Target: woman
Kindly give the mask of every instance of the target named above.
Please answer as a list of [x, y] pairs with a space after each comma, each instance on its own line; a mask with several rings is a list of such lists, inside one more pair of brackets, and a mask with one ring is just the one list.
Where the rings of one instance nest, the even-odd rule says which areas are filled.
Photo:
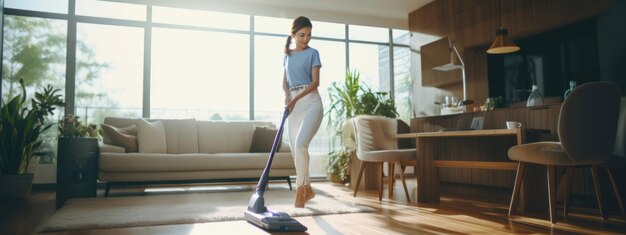
[[[308, 46], [311, 39], [312, 24], [308, 18], [301, 16], [294, 20], [292, 25], [291, 34], [287, 39], [285, 50], [283, 85], [283, 89], [286, 95], [285, 102], [290, 114], [288, 120], [288, 124], [290, 144], [294, 158], [297, 176], [296, 181], [297, 189], [295, 203], [294, 207], [303, 208], [306, 202], [314, 198], [315, 194], [310, 185], [309, 164], [309, 155], [308, 148], [311, 141], [318, 129], [321, 123], [323, 115], [322, 101], [317, 89], [319, 85], [319, 76], [321, 65], [319, 54], [317, 50]], [[295, 42], [295, 49], [289, 49], [293, 38]]]

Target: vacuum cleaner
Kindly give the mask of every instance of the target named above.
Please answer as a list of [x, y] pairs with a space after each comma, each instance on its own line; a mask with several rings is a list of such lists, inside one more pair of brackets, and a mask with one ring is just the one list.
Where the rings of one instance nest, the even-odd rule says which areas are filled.
[[281, 122], [273, 143], [266, 166], [260, 178], [256, 188], [256, 192], [252, 195], [248, 205], [247, 211], [245, 211], [245, 218], [248, 222], [268, 231], [288, 231], [303, 232], [307, 230], [307, 228], [296, 220], [290, 217], [287, 213], [281, 212], [276, 212], [269, 210], [266, 208], [263, 196], [268, 184], [270, 168], [282, 134], [284, 125], [289, 113], [288, 107], [286, 107], [283, 113]]

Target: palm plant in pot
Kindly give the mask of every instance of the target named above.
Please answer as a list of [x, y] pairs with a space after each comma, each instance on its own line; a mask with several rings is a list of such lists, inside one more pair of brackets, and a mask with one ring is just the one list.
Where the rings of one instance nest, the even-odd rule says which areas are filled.
[[24, 197], [30, 193], [33, 178], [32, 174], [25, 174], [32, 156], [42, 146], [42, 141], [39, 136], [51, 127], [53, 123], [45, 124], [45, 117], [52, 114], [56, 108], [65, 105], [61, 95], [57, 94], [60, 90], [56, 89], [49, 85], [40, 92], [36, 92], [34, 98], [30, 101], [30, 108], [27, 103], [26, 90], [23, 80], [21, 78], [19, 82], [22, 89], [22, 93], [12, 98], [7, 102], [2, 101], [2, 106], [0, 110], [0, 197], [9, 198], [17, 198]]
[[360, 75], [358, 71], [352, 71], [348, 70], [343, 82], [333, 82], [329, 89], [329, 95], [330, 103], [324, 115], [328, 118], [328, 127], [335, 130], [335, 138], [339, 138], [340, 145], [338, 149], [330, 152], [328, 161], [327, 170], [334, 182], [343, 183], [349, 181], [349, 168], [352, 157], [355, 154], [356, 148], [353, 131], [347, 122], [356, 115], [378, 115], [392, 118], [396, 118], [398, 114], [396, 110], [394, 101], [387, 97], [387, 92], [374, 92], [366, 85], [360, 83]]

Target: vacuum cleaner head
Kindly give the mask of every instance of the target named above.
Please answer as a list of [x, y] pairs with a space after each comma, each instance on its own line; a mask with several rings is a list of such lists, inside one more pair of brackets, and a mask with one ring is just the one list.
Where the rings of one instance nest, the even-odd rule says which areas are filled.
[[248, 222], [253, 224], [263, 229], [270, 231], [283, 231], [302, 232], [307, 231], [307, 228], [296, 220], [292, 218], [286, 213], [282, 212], [278, 212], [268, 211], [264, 213], [257, 213], [249, 211], [245, 211], [245, 218]]

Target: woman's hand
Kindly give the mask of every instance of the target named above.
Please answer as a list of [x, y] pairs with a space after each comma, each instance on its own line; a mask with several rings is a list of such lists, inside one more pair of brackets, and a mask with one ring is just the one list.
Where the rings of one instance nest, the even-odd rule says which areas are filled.
[[287, 106], [291, 100], [291, 98], [288, 92], [285, 96], [285, 99], [284, 104]]
[[295, 106], [296, 101], [291, 99], [291, 97], [289, 93], [287, 93], [285, 97], [285, 105], [288, 110], [288, 114], [289, 112], [290, 114]]
[[296, 102], [296, 100], [290, 100], [287, 105], [287, 107], [289, 111], [290, 115], [291, 114], [295, 106]]

